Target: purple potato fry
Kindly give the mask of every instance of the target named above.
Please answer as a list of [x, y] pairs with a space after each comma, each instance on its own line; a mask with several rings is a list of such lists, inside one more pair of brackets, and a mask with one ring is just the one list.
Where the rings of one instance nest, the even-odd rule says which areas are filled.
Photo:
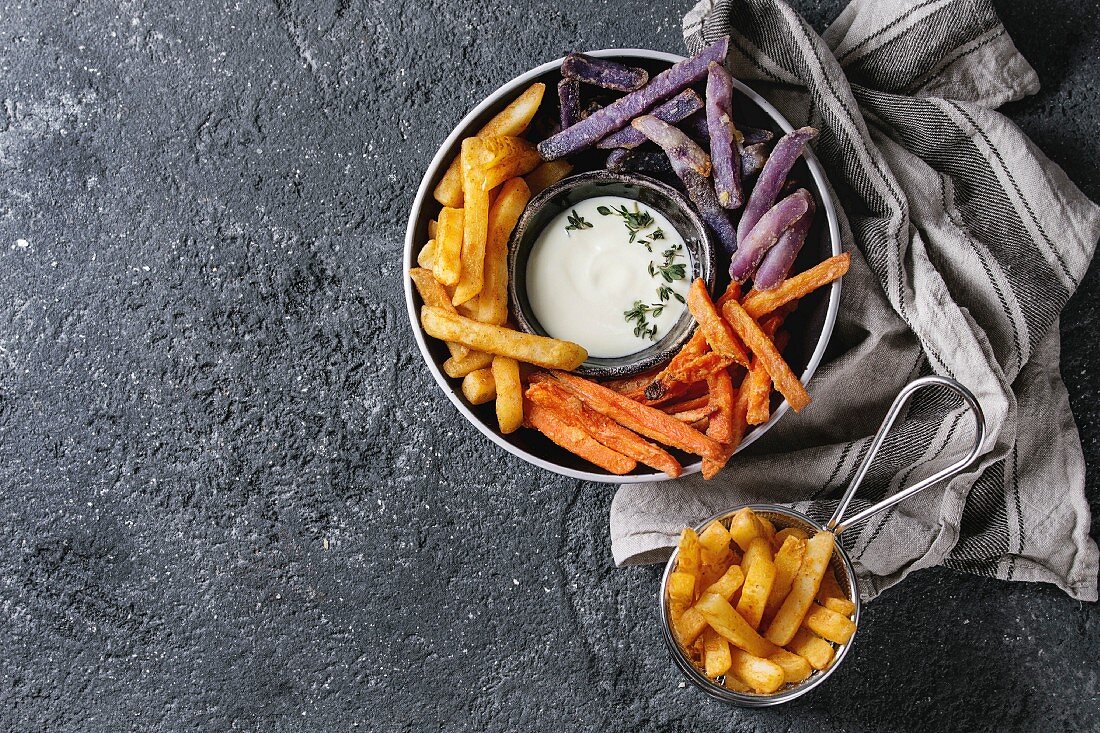
[[742, 178], [746, 178], [755, 176], [759, 174], [768, 160], [768, 143], [757, 143], [759, 144], [747, 145], [742, 148], [741, 167]]
[[753, 145], [770, 142], [774, 139], [774, 133], [769, 130], [754, 127], [741, 124], [735, 122], [735, 126], [741, 134], [742, 138], [741, 142], [743, 146]]
[[703, 78], [710, 62], [724, 60], [728, 50], [729, 39], [727, 35], [695, 56], [680, 62], [653, 78], [646, 86], [615, 101], [574, 125], [538, 143], [538, 150], [544, 160], [554, 160], [573, 154], [590, 146], [612, 133], [630, 124], [632, 120], [663, 101], [672, 97]]
[[729, 219], [727, 212], [720, 206], [710, 179], [711, 161], [706, 152], [680, 130], [650, 115], [645, 115], [634, 120], [632, 125], [664, 150], [674, 170], [683, 183], [689, 197], [695, 205], [699, 215], [716, 236], [728, 254], [732, 256], [736, 249], [736, 231]]
[[[653, 109], [650, 114], [662, 120], [671, 124], [677, 123], [703, 108], [704, 102], [695, 91], [688, 89]], [[624, 127], [598, 142], [596, 147], [604, 149], [619, 148], [632, 148], [640, 146], [646, 141], [646, 137], [632, 127]]]
[[712, 63], [709, 68], [706, 92], [706, 112], [707, 124], [710, 134], [710, 152], [713, 169], [714, 188], [720, 205], [728, 209], [739, 209], [743, 202], [741, 179], [741, 153], [738, 133], [732, 120], [733, 79], [724, 66], [718, 63]]
[[557, 85], [560, 110], [560, 121], [562, 129], [570, 127], [580, 121], [580, 111], [579, 84], [576, 80], [567, 78], [561, 80]]
[[765, 255], [777, 242], [783, 233], [797, 221], [808, 213], [813, 204], [811, 195], [806, 189], [800, 189], [794, 193], [778, 202], [764, 214], [750, 232], [739, 241], [737, 252], [730, 264], [730, 275], [733, 280], [742, 282], [750, 278]]
[[609, 153], [606, 164], [607, 169], [614, 172], [635, 172], [665, 178], [677, 178], [667, 156], [662, 150], [617, 149]]
[[593, 57], [578, 53], [571, 53], [564, 60], [561, 67], [561, 74], [565, 77], [584, 83], [622, 92], [631, 92], [643, 87], [649, 80], [648, 72], [643, 69], [628, 66], [612, 61]]
[[690, 116], [680, 124], [681, 129], [698, 144], [705, 150], [709, 150], [710, 146], [710, 132], [708, 128], [705, 111]]
[[580, 113], [580, 119], [584, 119], [600, 109], [602, 105], [593, 99]]
[[756, 224], [772, 207], [776, 200], [789, 172], [803, 151], [807, 143], [817, 135], [817, 130], [811, 127], [804, 127], [783, 136], [776, 144], [759, 175], [746, 205], [737, 229], [739, 241], [747, 237]]
[[813, 221], [815, 205], [811, 196], [806, 213], [784, 231], [774, 246], [767, 251], [754, 276], [753, 287], [758, 290], [768, 290], [779, 286], [785, 279], [802, 248]]

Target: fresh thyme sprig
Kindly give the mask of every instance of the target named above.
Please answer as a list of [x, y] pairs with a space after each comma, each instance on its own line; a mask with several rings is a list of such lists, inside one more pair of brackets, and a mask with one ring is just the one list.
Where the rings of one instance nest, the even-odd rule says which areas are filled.
[[649, 211], [641, 210], [636, 202], [633, 211], [628, 210], [624, 204], [617, 207], [600, 206], [596, 209], [601, 215], [606, 216], [616, 215], [622, 217], [629, 234], [629, 242], [633, 243], [640, 233], [654, 224], [654, 219]]
[[655, 318], [660, 316], [664, 308], [664, 304], [656, 304], [648, 305], [637, 299], [631, 309], [624, 312], [625, 319], [628, 323], [635, 322], [634, 335], [639, 338], [647, 338], [654, 341], [657, 331], [657, 326], [648, 322], [649, 317]]
[[682, 303], [686, 303], [685, 298], [679, 293], [671, 289], [668, 285], [663, 284], [658, 287], [657, 292], [659, 299], [663, 302], [667, 302], [672, 297]]
[[593, 228], [594, 225], [586, 220], [574, 209], [567, 217], [569, 223], [565, 228], [566, 231], [575, 230], [580, 230]]

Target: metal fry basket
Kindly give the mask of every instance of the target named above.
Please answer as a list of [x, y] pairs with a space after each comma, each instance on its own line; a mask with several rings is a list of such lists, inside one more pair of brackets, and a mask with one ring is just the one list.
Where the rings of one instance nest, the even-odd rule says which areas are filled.
[[[986, 434], [984, 415], [974, 395], [957, 381], [941, 376], [929, 376], [915, 380], [902, 389], [886, 415], [852, 481], [846, 489], [829, 521], [823, 525], [802, 513], [785, 506], [768, 504], [747, 505], [753, 512], [770, 520], [778, 530], [793, 526], [810, 534], [829, 530], [836, 535], [942, 481], [952, 478], [970, 467], [981, 454]], [[848, 507], [880, 450], [892, 426], [915, 392], [928, 387], [945, 388], [958, 394], [974, 417], [975, 433], [973, 446], [967, 455], [924, 479], [849, 517], [845, 517]], [[660, 606], [664, 636], [672, 652], [674, 662], [692, 683], [710, 696], [731, 704], [747, 707], [765, 707], [788, 702], [802, 696], [822, 683], [840, 666], [858, 635], [861, 605], [858, 581], [850, 558], [840, 543], [836, 541], [830, 566], [840, 586], [855, 606], [852, 618], [858, 630], [846, 644], [836, 646], [833, 661], [826, 669], [814, 672], [800, 683], [787, 685], [770, 694], [741, 693], [708, 678], [685, 654], [675, 638], [668, 600], [668, 581], [678, 562], [676, 550], [669, 559], [661, 581]], [[699, 533], [713, 521], [721, 522], [728, 528], [735, 513], [746, 506], [739, 506], [707, 519], [696, 528]]]

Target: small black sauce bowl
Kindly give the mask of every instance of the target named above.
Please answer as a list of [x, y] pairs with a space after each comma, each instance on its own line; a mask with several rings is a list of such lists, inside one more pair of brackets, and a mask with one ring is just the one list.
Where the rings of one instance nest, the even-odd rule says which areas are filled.
[[[691, 267], [689, 282], [701, 277], [711, 292], [715, 288], [716, 254], [708, 232], [690, 204], [677, 190], [657, 180], [639, 175], [623, 175], [603, 170], [599, 170], [568, 177], [550, 186], [531, 200], [515, 226], [510, 240], [508, 266], [511, 309], [519, 330], [536, 335], [548, 335], [535, 318], [526, 292], [526, 269], [531, 248], [545, 227], [552, 219], [581, 201], [598, 196], [619, 196], [636, 200], [664, 215], [675, 228], [690, 253]], [[694, 317], [685, 309], [677, 324], [659, 341], [636, 353], [616, 358], [591, 357], [573, 372], [584, 376], [603, 379], [630, 377], [667, 361], [690, 339], [695, 327]]]

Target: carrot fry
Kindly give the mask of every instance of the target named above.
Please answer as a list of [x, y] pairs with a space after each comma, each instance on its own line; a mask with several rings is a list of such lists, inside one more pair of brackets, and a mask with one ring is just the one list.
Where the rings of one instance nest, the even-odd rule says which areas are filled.
[[604, 446], [583, 430], [568, 423], [552, 410], [528, 401], [525, 404], [525, 423], [542, 433], [557, 445], [614, 474], [621, 475], [628, 473], [636, 467], [636, 461]]
[[759, 357], [778, 390], [787, 400], [796, 412], [805, 408], [811, 401], [809, 394], [779, 353], [771, 339], [765, 334], [739, 303], [731, 300], [723, 306], [723, 314], [729, 323], [755, 355]]
[[789, 278], [776, 288], [763, 291], [754, 291], [747, 296], [742, 304], [745, 310], [751, 318], [758, 319], [787, 303], [801, 298], [813, 291], [838, 279], [848, 272], [851, 258], [849, 253], [843, 253], [830, 258], [799, 274]]
[[721, 317], [710, 298], [703, 280], [699, 278], [694, 281], [689, 290], [687, 301], [689, 310], [698, 323], [703, 334], [712, 351], [744, 366], [749, 366], [748, 356], [743, 346], [734, 335], [729, 326]]
[[657, 441], [707, 458], [718, 459], [723, 455], [723, 449], [719, 444], [657, 409], [642, 405], [598, 384], [556, 369], [553, 374], [565, 387], [579, 396], [590, 407], [642, 435]]

